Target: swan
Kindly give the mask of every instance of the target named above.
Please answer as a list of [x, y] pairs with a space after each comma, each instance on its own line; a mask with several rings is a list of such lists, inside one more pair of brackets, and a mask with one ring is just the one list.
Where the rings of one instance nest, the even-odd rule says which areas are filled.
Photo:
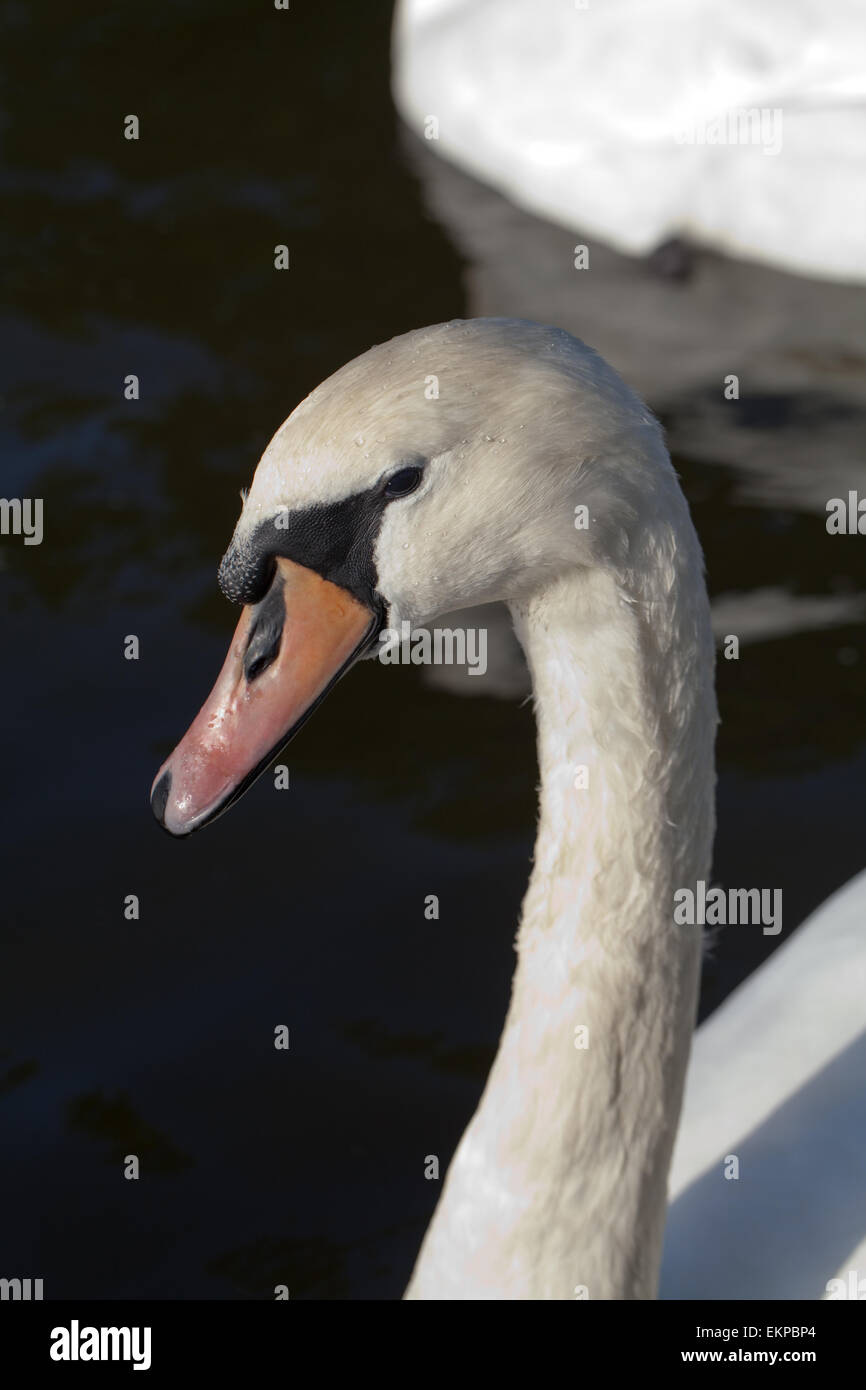
[[[693, 1040], [681, 1120], [670, 1173], [671, 1204], [665, 1237], [660, 1296], [665, 1298], [812, 1299], [834, 1296], [833, 1278], [847, 1291], [852, 1275], [866, 1282], [866, 1214], [862, 1154], [866, 1117], [863, 1077], [866, 1055], [866, 939], [866, 871], [862, 871], [824, 903], [702, 1023]], [[738, 1160], [737, 1180], [724, 1180], [730, 1156]]]
[[861, 154], [866, 126], [866, 90], [859, 58], [866, 36], [866, 20], [860, 0], [839, 0], [831, 7], [813, 0], [724, 0], [658, 0], [650, 7], [641, 0], [533, 0], [399, 0], [394, 21], [392, 86], [397, 107], [407, 125], [455, 164], [508, 195], [520, 207], [632, 255], [647, 255], [670, 237], [684, 236], [722, 251], [799, 274], [843, 281], [866, 282], [866, 251], [860, 229], [866, 182]]
[[696, 1009], [702, 931], [673, 924], [674, 892], [708, 878], [714, 827], [714, 650], [701, 549], [656, 420], [598, 354], [562, 330], [518, 320], [474, 319], [421, 328], [370, 349], [317, 387], [282, 424], [262, 456], [219, 573], [223, 592], [244, 608], [212, 695], [153, 781], [153, 813], [170, 834], [183, 837], [211, 822], [238, 798], [355, 660], [376, 656], [383, 630], [430, 626], [442, 612], [500, 600], [507, 603], [533, 679], [541, 783], [537, 843], [517, 936], [512, 999], [483, 1097], [454, 1155], [405, 1296], [410, 1299], [649, 1299], [657, 1295], [668, 1178]]

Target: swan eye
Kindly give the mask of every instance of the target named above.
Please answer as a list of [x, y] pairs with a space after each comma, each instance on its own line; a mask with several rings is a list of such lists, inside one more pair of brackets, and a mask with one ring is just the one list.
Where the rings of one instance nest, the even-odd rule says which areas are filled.
[[420, 485], [423, 470], [419, 467], [411, 466], [400, 469], [388, 479], [385, 488], [385, 495], [390, 498], [398, 498], [406, 496], [412, 492]]

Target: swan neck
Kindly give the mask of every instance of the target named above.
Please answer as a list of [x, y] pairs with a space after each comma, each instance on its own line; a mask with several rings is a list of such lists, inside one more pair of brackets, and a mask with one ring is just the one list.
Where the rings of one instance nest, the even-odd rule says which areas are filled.
[[672, 568], [640, 563], [627, 572], [581, 570], [555, 582], [511, 611], [533, 676], [541, 783], [538, 837], [516, 945], [517, 963], [508, 1018], [482, 1101], [456, 1153], [407, 1296], [449, 1298], [652, 1298], [656, 1292], [666, 1201], [666, 1184], [694, 1021], [701, 942], [697, 930], [673, 925], [673, 891], [708, 873], [713, 829], [713, 749], [716, 715], [712, 684], [713, 650], [699, 548], [689, 525]]

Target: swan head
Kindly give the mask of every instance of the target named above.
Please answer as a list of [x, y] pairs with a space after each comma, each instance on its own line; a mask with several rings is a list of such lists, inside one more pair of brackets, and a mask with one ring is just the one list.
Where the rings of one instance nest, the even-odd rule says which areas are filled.
[[[567, 568], [625, 564], [637, 522], [680, 497], [657, 422], [599, 355], [563, 331], [517, 320], [482, 319], [447, 323], [409, 333], [373, 348], [329, 377], [296, 408], [264, 450], [219, 574], [225, 596], [245, 607], [214, 691], [182, 741], [157, 774], [151, 794], [154, 814], [171, 834], [187, 835], [224, 811], [271, 761], [331, 686], [358, 658], [376, 654], [381, 630], [430, 624], [440, 613], [492, 600], [523, 602]], [[592, 524], [578, 524], [581, 507]]]

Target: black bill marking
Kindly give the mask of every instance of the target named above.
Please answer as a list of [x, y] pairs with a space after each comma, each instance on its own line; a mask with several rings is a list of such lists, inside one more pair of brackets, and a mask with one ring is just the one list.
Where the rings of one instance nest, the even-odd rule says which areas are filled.
[[374, 550], [384, 511], [389, 500], [381, 483], [374, 488], [330, 504], [317, 504], [292, 512], [282, 512], [264, 521], [241, 543], [234, 541], [223, 558], [219, 571], [219, 584], [225, 596], [235, 603], [255, 604], [264, 597], [272, 580], [275, 556], [282, 556], [308, 568], [348, 591], [374, 611], [379, 607]]
[[166, 770], [153, 789], [151, 796], [151, 809], [161, 826], [164, 822], [164, 816], [172, 781], [171, 772]]

